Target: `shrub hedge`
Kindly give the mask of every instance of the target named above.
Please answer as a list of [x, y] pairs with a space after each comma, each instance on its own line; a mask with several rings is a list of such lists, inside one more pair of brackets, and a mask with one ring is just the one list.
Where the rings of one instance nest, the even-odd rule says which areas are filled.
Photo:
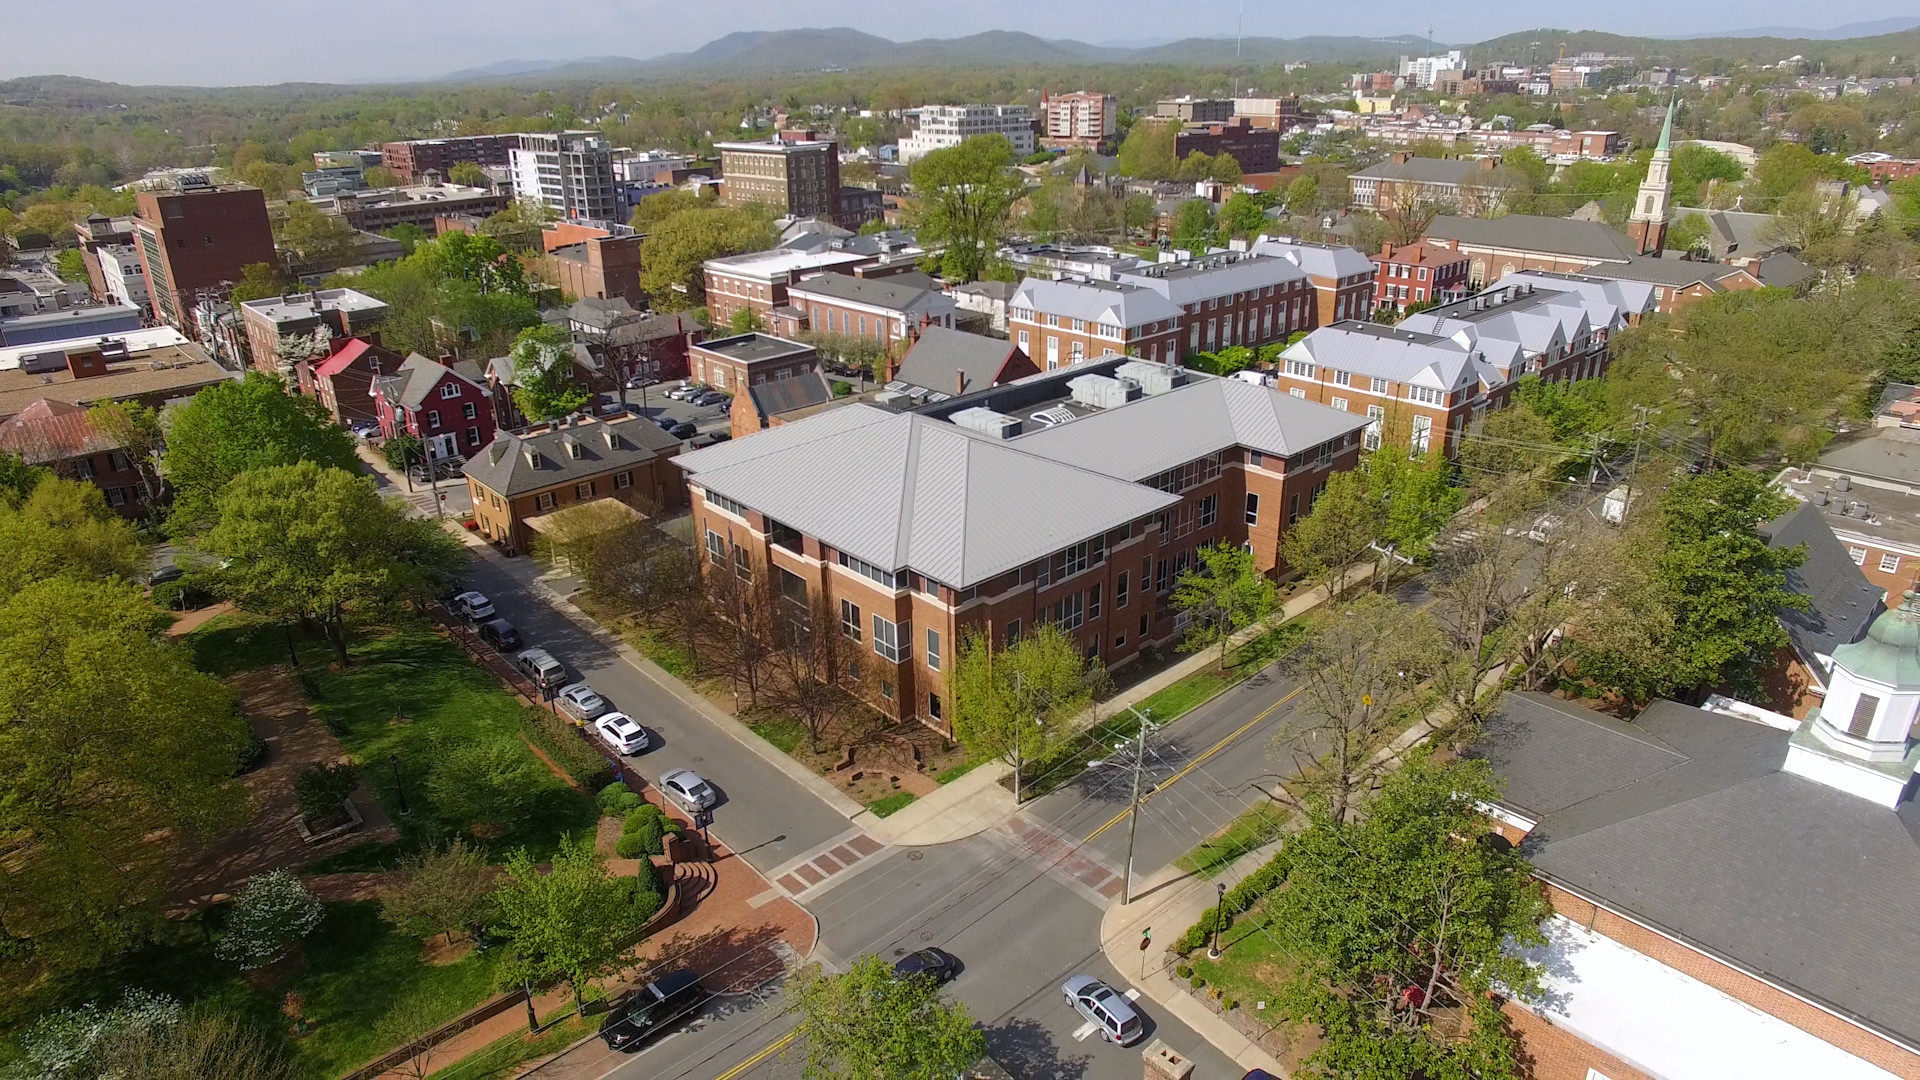
[[571, 722], [543, 709], [530, 707], [526, 710], [529, 723], [528, 737], [537, 746], [579, 785], [588, 790], [601, 790], [613, 780], [613, 767], [597, 748]]

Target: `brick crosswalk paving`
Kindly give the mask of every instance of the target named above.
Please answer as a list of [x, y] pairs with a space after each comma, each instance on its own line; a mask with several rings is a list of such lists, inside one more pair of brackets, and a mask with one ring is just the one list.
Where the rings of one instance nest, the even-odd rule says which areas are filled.
[[1122, 892], [1122, 871], [1104, 861], [1098, 853], [1083, 847], [1066, 835], [1026, 814], [1022, 814], [988, 831], [986, 835], [996, 842], [1044, 864], [1049, 875], [1103, 909]]
[[888, 849], [883, 843], [862, 831], [856, 829], [835, 837], [820, 848], [772, 871], [768, 876], [781, 888], [794, 897], [817, 890], [872, 860]]

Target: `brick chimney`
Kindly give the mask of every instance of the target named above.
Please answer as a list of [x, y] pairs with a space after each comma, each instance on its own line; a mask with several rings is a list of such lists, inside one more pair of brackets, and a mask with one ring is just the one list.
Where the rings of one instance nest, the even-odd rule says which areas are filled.
[[963, 396], [966, 392], [966, 382], [964, 373], [956, 369], [956, 396]]
[[1395, 248], [1390, 240], [1388, 241], [1383, 241], [1380, 254], [1383, 259], [1391, 259]]
[[1478, 160], [1477, 166], [1480, 171], [1485, 172], [1492, 172], [1499, 164], [1499, 159], [1491, 157], [1486, 157]]
[[1192, 1060], [1175, 1051], [1160, 1039], [1156, 1039], [1142, 1052], [1143, 1070], [1143, 1080], [1190, 1080], [1194, 1069]]
[[1410, 161], [1414, 155], [1406, 151], [1398, 151], [1391, 154], [1390, 159], [1393, 164], [1402, 165]]
[[104, 354], [97, 350], [68, 352], [67, 363], [70, 374], [75, 380], [106, 375], [108, 371]]

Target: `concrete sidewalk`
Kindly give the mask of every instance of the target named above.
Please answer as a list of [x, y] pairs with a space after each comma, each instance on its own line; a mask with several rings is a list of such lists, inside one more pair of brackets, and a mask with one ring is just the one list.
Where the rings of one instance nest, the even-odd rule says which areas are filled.
[[[1278, 1060], [1175, 982], [1165, 945], [1187, 931], [1217, 900], [1216, 881], [1231, 886], [1267, 862], [1280, 845], [1278, 841], [1246, 853], [1216, 879], [1200, 878], [1169, 864], [1137, 885], [1138, 894], [1132, 903], [1109, 905], [1101, 921], [1101, 944], [1107, 959], [1138, 990], [1246, 1069], [1263, 1069], [1280, 1078], [1290, 1075]], [[1150, 930], [1153, 943], [1144, 952], [1138, 948], [1143, 932]]]
[[900, 846], [926, 846], [940, 844], [976, 835], [1013, 818], [1021, 808], [1001, 782], [1012, 770], [999, 760], [980, 764], [965, 775], [890, 816], [881, 818], [864, 809], [852, 822], [883, 842]]

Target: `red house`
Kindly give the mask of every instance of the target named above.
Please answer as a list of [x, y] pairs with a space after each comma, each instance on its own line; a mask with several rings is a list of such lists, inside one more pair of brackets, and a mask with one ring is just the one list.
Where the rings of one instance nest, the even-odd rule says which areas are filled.
[[383, 437], [407, 433], [420, 438], [438, 458], [456, 454], [470, 458], [493, 439], [495, 429], [491, 397], [485, 387], [444, 364], [415, 353], [409, 355], [394, 374], [377, 376], [370, 391]]
[[338, 424], [346, 425], [361, 421], [378, 421], [379, 415], [374, 393], [375, 382], [382, 374], [398, 371], [404, 364], [399, 354], [382, 347], [376, 337], [372, 340], [361, 338], [340, 338], [333, 341], [334, 352], [319, 360], [295, 365], [302, 392], [318, 400]]
[[1422, 241], [1396, 247], [1389, 242], [1371, 259], [1377, 267], [1375, 305], [1377, 310], [1404, 312], [1411, 306], [1440, 304], [1463, 298], [1467, 294], [1470, 259], [1463, 253]]

